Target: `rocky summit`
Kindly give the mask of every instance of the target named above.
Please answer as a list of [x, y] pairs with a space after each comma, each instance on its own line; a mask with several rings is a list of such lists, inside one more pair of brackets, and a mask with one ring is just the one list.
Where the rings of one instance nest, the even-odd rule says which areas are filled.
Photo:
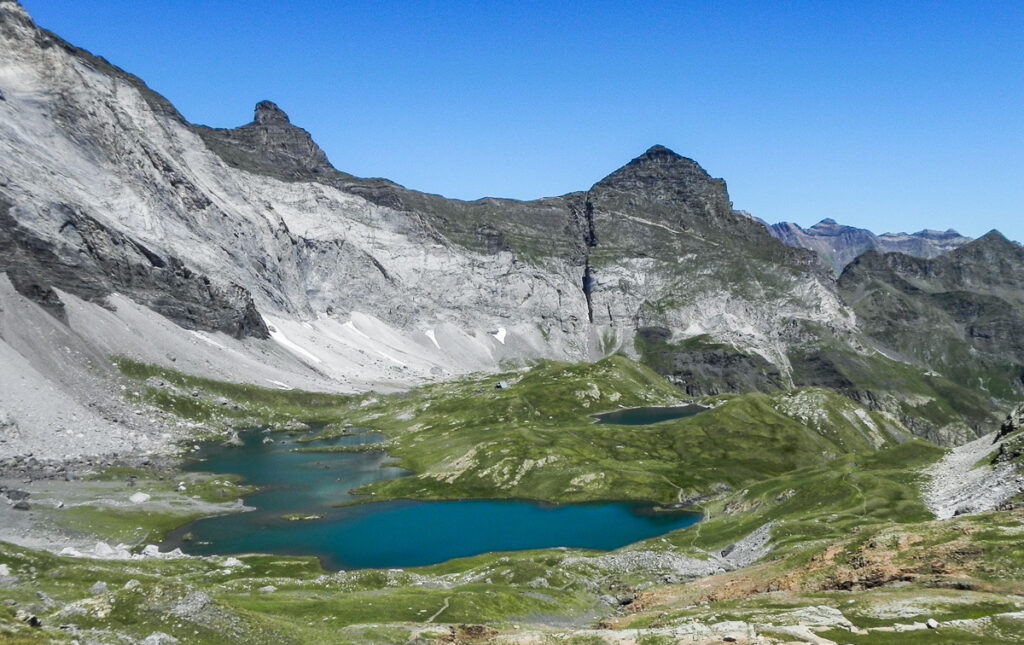
[[[336, 170], [310, 134], [270, 100], [256, 103], [252, 122], [227, 129], [193, 124], [137, 77], [37, 26], [17, 1], [0, 0], [0, 502], [0, 640], [159, 643], [287, 642], [430, 643], [890, 642], [893, 632], [937, 633], [948, 642], [1021, 642], [1023, 629], [1020, 530], [1024, 492], [1020, 402], [1024, 395], [1024, 247], [994, 231], [974, 241], [952, 231], [878, 235], [825, 220], [808, 229], [786, 223], [769, 226], [732, 206], [726, 182], [688, 158], [657, 144], [588, 187], [539, 200], [455, 200]], [[326, 571], [322, 553], [299, 538], [269, 539], [265, 555], [239, 555], [189, 522], [247, 509], [252, 467], [287, 484], [285, 462], [332, 473], [306, 492], [312, 508], [260, 508], [254, 531], [321, 538], [349, 528], [338, 502], [389, 501], [413, 510], [417, 531], [431, 529], [431, 502], [517, 500], [562, 504], [622, 501], [604, 511], [639, 514], [656, 527], [667, 512], [698, 511], [699, 524], [606, 552], [498, 542], [456, 560], [416, 569]], [[217, 450], [256, 455], [233, 474], [198, 472]], [[594, 417], [624, 407], [658, 418], [645, 426], [596, 422]], [[468, 536], [484, 521], [468, 512], [446, 523]], [[363, 469], [349, 473], [351, 452], [364, 452]]]

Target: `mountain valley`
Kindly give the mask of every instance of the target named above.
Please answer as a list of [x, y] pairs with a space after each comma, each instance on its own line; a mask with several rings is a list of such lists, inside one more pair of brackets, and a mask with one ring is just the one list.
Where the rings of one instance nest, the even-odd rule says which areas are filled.
[[[994, 231], [972, 240], [953, 231], [879, 235], [826, 220], [810, 228], [762, 222], [734, 208], [725, 184], [695, 162], [657, 144], [586, 189], [530, 201], [493, 198], [460, 201], [338, 171], [309, 134], [270, 101], [257, 102], [252, 122], [232, 129], [194, 125], [140, 79], [36, 26], [17, 1], [0, 0], [0, 497], [0, 639], [29, 643], [453, 643], [896, 642], [1019, 642], [1024, 636], [1021, 438], [1024, 391], [1024, 247]], [[192, 468], [205, 445], [235, 445], [255, 431], [267, 445], [287, 440], [328, 469], [332, 454], [377, 450], [382, 464], [408, 474], [365, 482], [349, 501], [525, 500], [552, 505], [631, 502], [655, 512], [700, 511], [700, 523], [607, 552], [572, 547], [484, 553], [421, 567], [332, 571], [299, 544], [281, 553], [194, 555], [153, 545], [197, 519], [251, 510], [259, 492], [237, 476]], [[594, 424], [593, 415], [615, 409], [696, 404], [708, 408], [698, 414], [644, 426]], [[321, 444], [367, 431], [381, 435], [379, 444]], [[298, 508], [272, 521], [314, 523], [323, 518]]]

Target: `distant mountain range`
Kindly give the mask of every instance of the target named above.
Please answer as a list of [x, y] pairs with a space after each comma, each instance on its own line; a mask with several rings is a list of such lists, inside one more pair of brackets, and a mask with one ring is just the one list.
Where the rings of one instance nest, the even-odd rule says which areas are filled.
[[847, 265], [864, 252], [871, 250], [886, 253], [896, 252], [920, 258], [932, 258], [965, 245], [972, 240], [952, 229], [944, 231], [924, 230], [914, 233], [885, 233], [877, 235], [866, 229], [843, 225], [829, 217], [806, 229], [794, 223], [784, 222], [766, 225], [771, 235], [791, 247], [808, 249], [816, 253], [838, 274]]

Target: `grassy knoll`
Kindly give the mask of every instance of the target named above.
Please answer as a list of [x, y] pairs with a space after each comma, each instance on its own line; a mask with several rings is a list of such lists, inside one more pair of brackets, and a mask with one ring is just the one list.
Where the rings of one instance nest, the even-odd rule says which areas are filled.
[[1002, 388], [987, 389], [987, 383], [1002, 383], [1002, 375], [993, 373], [982, 382], [966, 379], [954, 374], [942, 375], [906, 362], [895, 360], [877, 352], [857, 353], [837, 345], [810, 350], [791, 352], [790, 358], [794, 366], [794, 382], [799, 385], [820, 383], [859, 400], [870, 401], [873, 407], [887, 410], [918, 436], [947, 445], [958, 444], [977, 435], [977, 430], [999, 422], [998, 411], [1009, 405], [997, 397], [1006, 394]]
[[[121, 359], [118, 364], [125, 375], [140, 382], [140, 397], [151, 404], [194, 421], [285, 426], [296, 421], [328, 423], [323, 435], [340, 434], [355, 426], [380, 431], [388, 436], [387, 451], [416, 476], [372, 485], [378, 499], [404, 497], [423, 499], [521, 498], [551, 501], [646, 500], [670, 503], [707, 495], [851, 453], [870, 452], [906, 437], [901, 427], [890, 418], [865, 411], [843, 397], [813, 388], [793, 392], [718, 397], [705, 401], [715, 408], [695, 417], [640, 427], [594, 425], [590, 414], [626, 407], [683, 403], [679, 390], [649, 369], [618, 355], [593, 364], [540, 363], [531, 368], [498, 375], [472, 376], [395, 395], [351, 397], [261, 388], [202, 379]], [[510, 385], [505, 389], [494, 388], [500, 381]]]
[[[137, 546], [160, 541], [171, 530], [204, 516], [237, 511], [237, 500], [254, 491], [253, 487], [240, 484], [234, 476], [182, 473], [170, 480], [155, 478], [154, 473], [143, 469], [111, 468], [78, 481], [54, 486], [50, 490], [34, 494], [33, 498], [48, 501], [36, 504], [34, 512], [51, 525], [74, 537], [87, 537], [108, 542]], [[132, 502], [130, 497], [138, 492], [150, 496], [143, 502]], [[132, 472], [131, 479], [125, 478], [125, 472]], [[59, 499], [63, 502], [59, 506], [54, 502]]]
[[[541, 364], [524, 373], [472, 378], [418, 389], [404, 395], [361, 401], [342, 414], [346, 424], [374, 429], [389, 435], [388, 452], [417, 475], [371, 486], [379, 498], [405, 497], [422, 499], [491, 498], [525, 498], [551, 501], [618, 500], [647, 500], [669, 503], [714, 493], [850, 453], [866, 453], [907, 438], [901, 427], [889, 418], [864, 411], [847, 399], [816, 388], [771, 395], [753, 394], [705, 400], [713, 409], [694, 417], [645, 426], [595, 425], [589, 414], [624, 407], [680, 403], [680, 392], [648, 369], [621, 357], [612, 357], [592, 365]], [[506, 390], [493, 388], [501, 380], [511, 384]]]
[[[121, 359], [118, 363], [124, 375], [140, 381], [140, 396], [153, 405], [196, 421], [283, 426], [297, 421], [327, 423], [324, 435], [343, 434], [348, 427], [370, 428], [388, 435], [387, 451], [416, 475], [370, 486], [378, 499], [403, 497], [420, 499], [519, 498], [550, 501], [645, 500], [670, 503], [704, 497], [848, 454], [868, 453], [908, 437], [893, 417], [866, 411], [847, 399], [816, 387], [783, 393], [712, 397], [703, 401], [714, 409], [694, 417], [641, 427], [594, 425], [590, 414], [626, 407], [683, 403], [680, 391], [648, 368], [617, 355], [593, 364], [540, 363], [531, 368], [498, 375], [476, 375], [450, 382], [422, 387], [401, 395], [348, 397], [229, 384], [190, 376]], [[501, 381], [510, 387], [495, 389]]]
[[218, 426], [242, 426], [256, 424], [285, 424], [291, 422], [314, 423], [329, 423], [339, 420], [339, 413], [353, 397], [333, 394], [260, 387], [253, 385], [232, 383], [188, 375], [180, 372], [119, 357], [114, 362], [124, 376], [139, 382], [136, 399], [181, 418]]

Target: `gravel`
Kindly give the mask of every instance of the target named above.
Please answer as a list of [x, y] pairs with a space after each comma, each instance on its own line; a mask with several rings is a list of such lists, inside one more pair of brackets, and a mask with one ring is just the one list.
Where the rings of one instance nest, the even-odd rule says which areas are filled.
[[1024, 491], [1024, 476], [1020, 475], [1013, 464], [985, 465], [975, 466], [978, 462], [992, 455], [999, 447], [1001, 441], [994, 441], [997, 433], [993, 432], [952, 450], [938, 462], [923, 472], [928, 479], [923, 488], [923, 497], [926, 504], [938, 519], [947, 519], [957, 515], [977, 513], [993, 510], [1010, 498]]

